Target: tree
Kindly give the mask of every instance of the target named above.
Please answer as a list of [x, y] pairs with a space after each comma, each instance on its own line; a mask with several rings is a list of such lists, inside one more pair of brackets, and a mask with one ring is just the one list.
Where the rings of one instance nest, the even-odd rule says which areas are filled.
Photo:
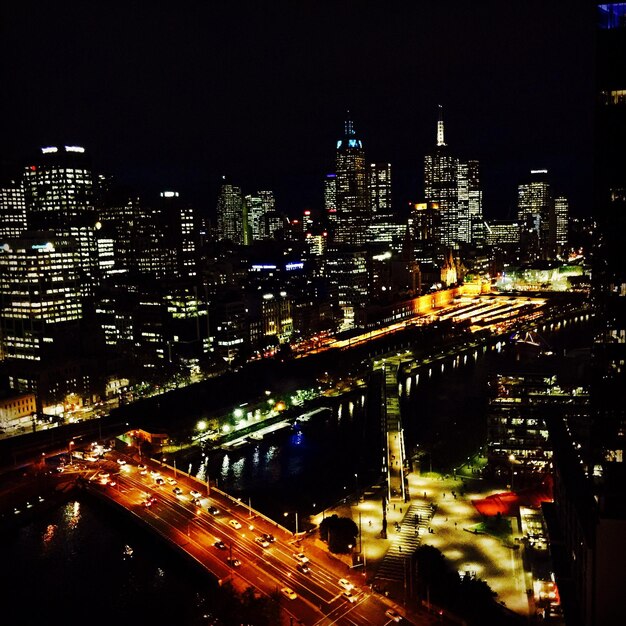
[[349, 553], [356, 544], [356, 539], [358, 535], [358, 526], [352, 519], [338, 516], [335, 514], [324, 519], [319, 528], [320, 538], [324, 541], [328, 543], [329, 550], [334, 553]]

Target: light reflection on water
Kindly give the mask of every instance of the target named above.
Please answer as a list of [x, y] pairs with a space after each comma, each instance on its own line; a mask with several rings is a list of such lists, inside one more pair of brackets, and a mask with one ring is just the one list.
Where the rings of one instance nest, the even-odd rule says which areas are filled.
[[[309, 418], [304, 410], [305, 419], [288, 428], [267, 435], [261, 440], [247, 443], [240, 447], [226, 451], [219, 449], [197, 451], [192, 457], [193, 474], [202, 480], [206, 479], [206, 457], [209, 463], [208, 473], [216, 485], [235, 497], [252, 498], [255, 508], [276, 519], [280, 518], [285, 507], [297, 507], [302, 516], [312, 512], [314, 501], [319, 512], [321, 503], [326, 508], [346, 496], [344, 487], [348, 478], [358, 471], [365, 472], [378, 463], [378, 457], [367, 452], [369, 441], [366, 437], [367, 425], [365, 421], [365, 397], [360, 394], [353, 399], [347, 398], [332, 410], [318, 413]], [[376, 440], [376, 433], [370, 433], [369, 439]]]

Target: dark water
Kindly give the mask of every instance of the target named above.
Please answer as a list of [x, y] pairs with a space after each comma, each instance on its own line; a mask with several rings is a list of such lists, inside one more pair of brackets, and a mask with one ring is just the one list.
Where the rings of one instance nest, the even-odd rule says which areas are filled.
[[309, 421], [299, 422], [297, 429], [287, 428], [268, 436], [259, 442], [253, 442], [232, 451], [214, 450], [196, 450], [178, 458], [177, 466], [206, 481], [208, 457], [208, 474], [212, 482], [229, 493], [290, 528], [294, 530], [296, 511], [302, 524], [307, 516], [319, 512], [378, 480], [380, 467], [380, 436], [378, 419], [369, 415], [365, 394], [357, 393], [338, 401], [327, 402], [329, 410], [314, 416]]
[[2, 573], [0, 623], [12, 626], [111, 624], [149, 624], [159, 625], [208, 623], [202, 616], [211, 613], [211, 604], [215, 601], [211, 583], [134, 526], [120, 521], [107, 509], [96, 503], [70, 501], [27, 526], [3, 534], [0, 543]]

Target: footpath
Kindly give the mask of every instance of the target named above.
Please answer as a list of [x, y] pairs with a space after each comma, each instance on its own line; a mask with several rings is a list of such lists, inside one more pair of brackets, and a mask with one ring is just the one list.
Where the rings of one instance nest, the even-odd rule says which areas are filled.
[[[509, 609], [522, 616], [532, 615], [533, 610], [527, 590], [531, 585], [522, 565], [522, 541], [516, 518], [509, 518], [512, 532], [505, 538], [487, 534], [475, 529], [484, 519], [471, 502], [502, 491], [491, 486], [469, 464], [463, 466], [451, 475], [443, 475], [433, 472], [421, 475], [413, 472], [408, 474], [408, 502], [388, 503], [385, 517], [387, 521], [386, 538], [383, 532], [383, 489], [367, 491], [357, 504], [355, 498], [328, 509], [311, 519], [318, 525], [324, 516], [336, 514], [343, 517], [351, 517], [360, 528], [360, 542], [361, 562], [351, 567], [350, 558], [342, 557], [346, 572], [356, 581], [387, 598], [407, 617], [419, 621], [424, 616], [413, 613], [408, 597], [412, 583], [407, 559], [421, 544], [436, 547], [460, 574], [476, 577], [485, 580], [497, 595], [497, 600]], [[304, 540], [308, 545], [317, 544], [317, 548], [327, 551], [325, 543], [311, 537]], [[341, 559], [335, 555], [330, 555], [326, 558]]]

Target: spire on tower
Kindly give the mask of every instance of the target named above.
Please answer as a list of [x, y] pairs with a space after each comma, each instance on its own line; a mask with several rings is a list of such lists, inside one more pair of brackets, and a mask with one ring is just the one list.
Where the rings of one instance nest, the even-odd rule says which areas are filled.
[[353, 122], [350, 115], [350, 111], [348, 110], [347, 112], [345, 124], [345, 135], [347, 136], [351, 136], [355, 135], [354, 127], [353, 126]]
[[442, 105], [438, 105], [439, 109], [439, 116], [437, 124], [437, 145], [438, 147], [442, 146], [446, 146], [444, 139], [444, 130], [443, 113], [443, 109]]

